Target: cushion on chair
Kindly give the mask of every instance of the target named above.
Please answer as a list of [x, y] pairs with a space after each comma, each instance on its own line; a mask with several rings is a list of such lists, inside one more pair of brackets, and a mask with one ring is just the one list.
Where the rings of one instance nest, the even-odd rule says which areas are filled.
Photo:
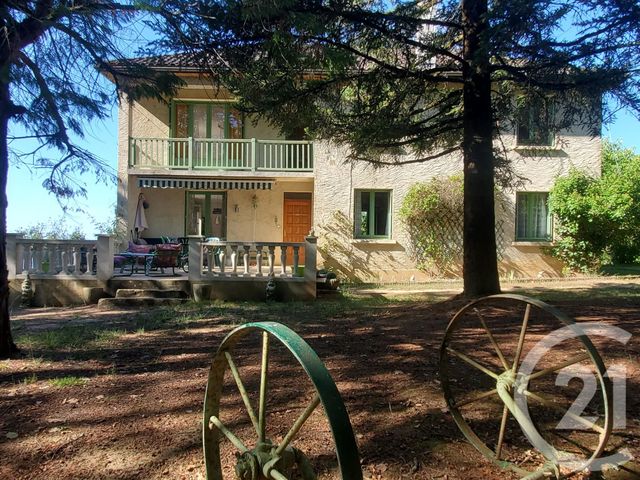
[[132, 243], [134, 242], [129, 242], [129, 245], [127, 251], [133, 253], [150, 253], [157, 247], [154, 245], [139, 245]]
[[156, 247], [156, 255], [154, 258], [154, 266], [163, 268], [168, 267], [174, 267], [178, 266], [178, 261], [180, 254], [182, 250], [182, 245], [178, 244], [157, 244]]
[[181, 251], [182, 247], [182, 245], [178, 243], [167, 243], [163, 244], [159, 244], [155, 246], [157, 251]]

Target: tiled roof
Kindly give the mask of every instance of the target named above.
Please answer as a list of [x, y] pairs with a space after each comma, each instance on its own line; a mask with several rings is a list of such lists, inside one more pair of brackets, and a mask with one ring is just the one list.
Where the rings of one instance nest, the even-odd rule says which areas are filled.
[[[133, 58], [128, 60], [128, 62], [155, 70], [169, 71], [174, 72], [204, 72], [209, 70], [209, 64], [210, 56], [201, 54], [189, 53], [174, 54]], [[110, 64], [117, 69], [123, 63], [115, 61]]]

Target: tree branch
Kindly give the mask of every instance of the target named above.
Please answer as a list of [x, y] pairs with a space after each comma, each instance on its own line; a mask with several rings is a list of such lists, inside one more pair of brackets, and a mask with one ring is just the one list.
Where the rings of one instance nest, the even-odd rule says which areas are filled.
[[361, 161], [377, 165], [403, 165], [419, 163], [437, 159], [460, 150], [461, 145], [456, 145], [456, 146], [448, 148], [437, 153], [432, 155], [409, 160], [401, 161], [391, 161], [375, 160], [367, 157], [351, 156], [350, 159], [357, 161]]
[[45, 79], [43, 77], [39, 68], [27, 55], [22, 52], [18, 52], [17, 57], [24, 65], [28, 67], [33, 74], [40, 91], [40, 95], [50, 107], [48, 109], [57, 127], [57, 131], [54, 137], [62, 144], [68, 147], [70, 144], [66, 129], [65, 122], [61, 116], [54, 96], [50, 90]]

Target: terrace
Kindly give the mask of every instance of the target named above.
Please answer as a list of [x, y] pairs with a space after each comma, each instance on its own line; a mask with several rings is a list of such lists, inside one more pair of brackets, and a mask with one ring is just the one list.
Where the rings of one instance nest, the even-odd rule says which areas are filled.
[[43, 240], [25, 239], [15, 234], [7, 234], [7, 257], [9, 277], [13, 291], [17, 293], [24, 279], [29, 275], [36, 291], [37, 305], [57, 305], [91, 303], [96, 296], [114, 296], [118, 288], [125, 288], [134, 283], [144, 288], [162, 288], [163, 283], [170, 284], [181, 283], [181, 288], [197, 300], [218, 299], [264, 299], [266, 283], [272, 278], [276, 281], [282, 298], [311, 299], [316, 297], [316, 237], [307, 237], [304, 242], [272, 242], [266, 243], [221, 241], [203, 242], [201, 236], [189, 239], [188, 274], [176, 268], [176, 275], [172, 275], [170, 269], [163, 275], [157, 270], [138, 269], [129, 273], [114, 267], [114, 239], [109, 236], [99, 236], [97, 240]]

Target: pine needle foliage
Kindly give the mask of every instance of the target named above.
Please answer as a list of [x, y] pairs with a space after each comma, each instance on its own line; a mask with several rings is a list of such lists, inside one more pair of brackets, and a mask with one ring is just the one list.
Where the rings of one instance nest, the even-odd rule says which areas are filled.
[[[65, 206], [71, 198], [86, 196], [86, 187], [80, 176], [89, 173], [99, 181], [114, 181], [114, 174], [105, 160], [79, 146], [73, 139], [73, 135], [81, 138], [88, 122], [108, 118], [116, 95], [124, 92], [131, 98], [142, 96], [160, 98], [175, 91], [179, 81], [174, 75], [153, 71], [127, 59], [119, 35], [143, 8], [148, 13], [150, 6], [131, 0], [7, 0], [0, 3], [0, 151], [0, 235], [3, 240], [0, 249], [0, 359], [18, 352], [11, 335], [8, 306], [9, 296], [6, 248], [6, 228], [7, 188], [10, 147], [21, 140], [35, 140], [37, 147], [25, 153], [14, 152], [11, 159], [48, 172], [42, 185]], [[22, 127], [24, 135], [10, 135], [9, 122]], [[101, 74], [109, 76], [113, 84], [102, 81]]]
[[464, 189], [464, 290], [469, 297], [499, 292], [493, 196], [497, 165], [501, 131], [513, 133], [518, 117], [529, 101], [550, 99], [557, 105], [551, 127], [556, 132], [571, 126], [596, 135], [615, 109], [624, 106], [640, 114], [640, 48], [640, 6], [637, 0], [432, 0], [268, 0], [163, 0], [164, 23], [160, 25], [165, 49], [200, 53], [204, 68], [239, 98], [242, 110], [262, 115], [287, 134], [304, 127], [310, 137], [327, 139], [349, 147], [348, 159], [381, 165], [426, 162], [439, 158], [463, 159]]

